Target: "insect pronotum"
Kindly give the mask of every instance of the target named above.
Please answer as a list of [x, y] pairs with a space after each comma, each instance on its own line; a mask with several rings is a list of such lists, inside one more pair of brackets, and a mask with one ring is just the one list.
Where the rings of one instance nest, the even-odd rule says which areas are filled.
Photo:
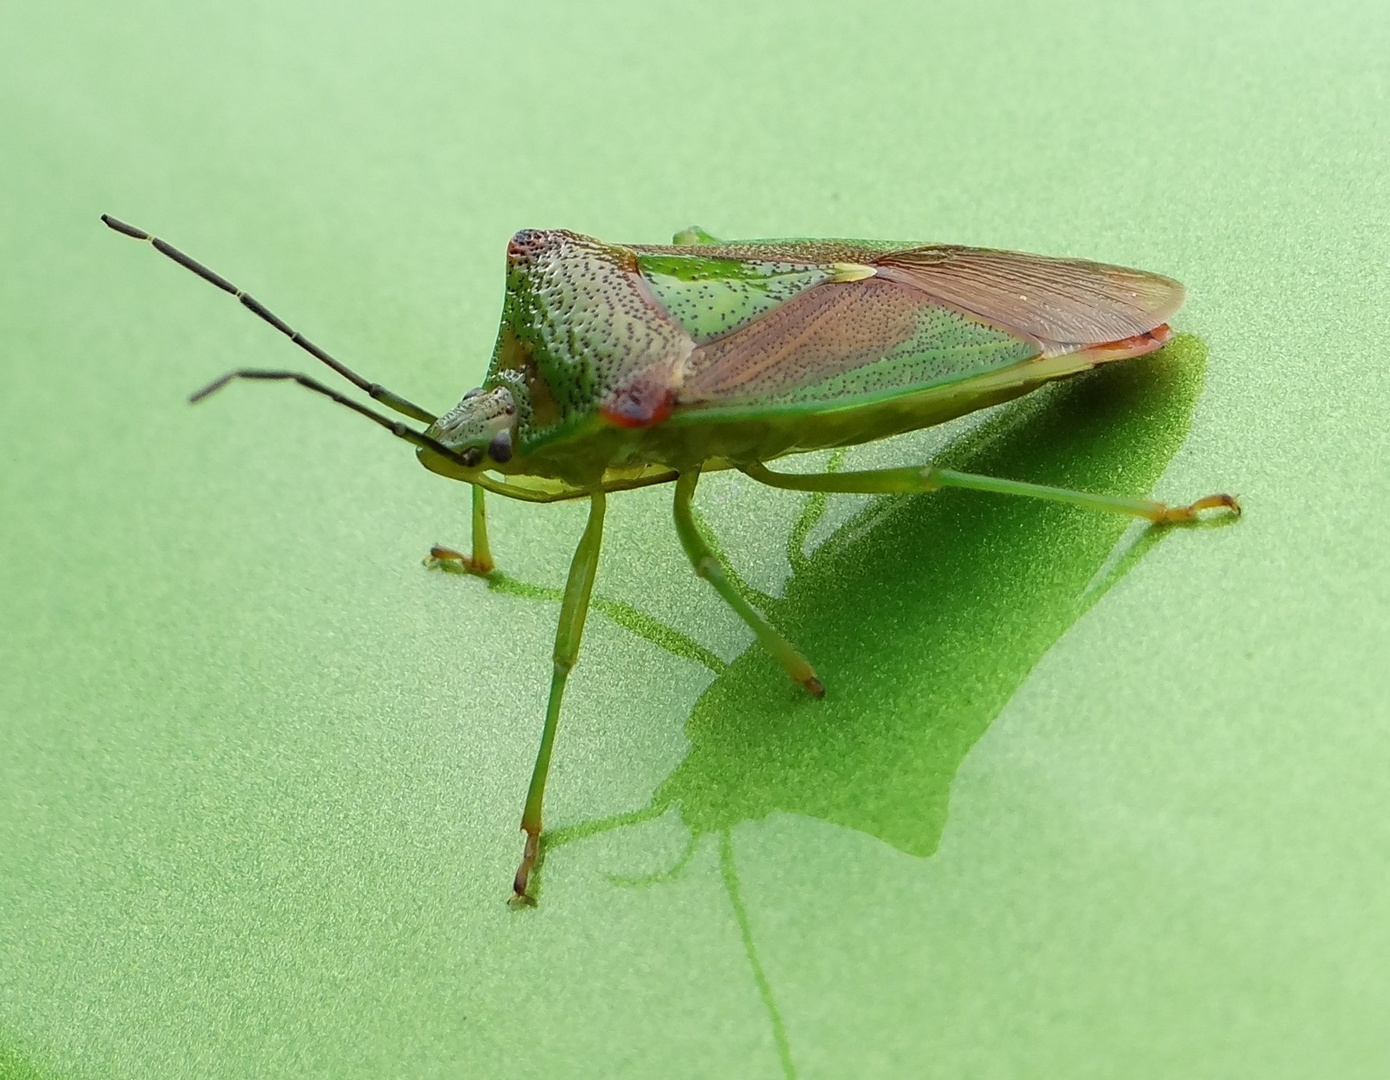
[[1054, 500], [1164, 523], [1194, 522], [1205, 509], [1240, 513], [1235, 497], [1215, 494], [1184, 505], [1082, 492], [922, 466], [805, 475], [774, 472], [765, 463], [793, 453], [858, 444], [946, 421], [1102, 364], [1153, 352], [1173, 336], [1168, 321], [1183, 302], [1183, 286], [1157, 274], [1086, 261], [948, 245], [838, 240], [719, 241], [695, 227], [677, 234], [669, 246], [611, 244], [563, 230], [524, 230], [506, 247], [507, 284], [500, 330], [486, 379], [440, 417], [350, 370], [230, 282], [157, 237], [103, 214], [109, 228], [145, 242], [221, 289], [390, 411], [428, 426], [423, 432], [348, 398], [299, 371], [234, 369], [191, 396], [196, 403], [236, 379], [290, 380], [346, 406], [412, 444], [426, 469], [472, 485], [472, 552], [435, 548], [431, 554], [483, 575], [493, 570], [484, 509], [485, 492], [532, 502], [588, 499], [590, 511], [564, 590], [553, 656], [554, 666], [543, 732], [521, 819], [525, 850], [513, 882], [513, 898], [524, 900], [540, 851], [543, 796], [567, 678], [576, 661], [597, 568], [607, 494], [654, 484], [673, 483], [675, 530], [696, 574], [709, 582], [792, 678], [817, 698], [825, 692], [810, 663], [731, 584], [694, 522], [691, 500], [702, 472], [733, 467], [765, 485], [801, 491], [871, 493], [925, 492], [954, 487]]

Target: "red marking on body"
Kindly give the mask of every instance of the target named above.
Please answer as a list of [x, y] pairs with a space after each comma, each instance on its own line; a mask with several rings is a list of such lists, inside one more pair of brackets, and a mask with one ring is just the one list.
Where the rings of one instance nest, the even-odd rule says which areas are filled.
[[675, 393], [669, 390], [659, 396], [645, 397], [622, 395], [616, 400], [601, 407], [600, 414], [607, 422], [615, 426], [633, 429], [654, 426], [663, 422], [671, 415], [676, 399]]
[[1173, 338], [1173, 330], [1166, 322], [1145, 333], [1092, 346], [1079, 351], [1078, 355], [1093, 358], [1098, 362], [1121, 359], [1143, 355], [1157, 350]]

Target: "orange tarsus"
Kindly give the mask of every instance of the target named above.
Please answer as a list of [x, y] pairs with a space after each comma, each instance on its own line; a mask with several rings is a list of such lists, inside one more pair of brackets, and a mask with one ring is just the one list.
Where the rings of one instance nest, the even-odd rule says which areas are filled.
[[456, 563], [467, 572], [478, 576], [485, 577], [495, 569], [495, 565], [490, 561], [484, 562], [450, 548], [439, 545], [431, 546], [429, 554], [430, 559], [441, 562], [451, 562]]
[[814, 697], [818, 699], [823, 697], [825, 693], [825, 687], [811, 666], [804, 658], [798, 655], [794, 657], [799, 662], [786, 669], [793, 680], [801, 685]]
[[534, 900], [527, 891], [529, 884], [529, 876], [537, 861], [539, 850], [539, 829], [533, 831], [522, 826], [526, 836], [523, 858], [515, 876], [513, 886], [514, 892], [511, 902], [526, 904], [534, 904]]
[[1185, 506], [1173, 507], [1164, 507], [1163, 511], [1151, 519], [1158, 524], [1177, 524], [1188, 523], [1198, 520], [1202, 511], [1223, 508], [1230, 511], [1237, 518], [1241, 516], [1242, 510], [1237, 497], [1226, 494], [1216, 494], [1199, 499]]
[[634, 429], [654, 426], [663, 422], [670, 416], [675, 404], [675, 392], [667, 391], [651, 411], [640, 412], [635, 409], [626, 411], [606, 405], [600, 409], [601, 416], [609, 423], [618, 427]]

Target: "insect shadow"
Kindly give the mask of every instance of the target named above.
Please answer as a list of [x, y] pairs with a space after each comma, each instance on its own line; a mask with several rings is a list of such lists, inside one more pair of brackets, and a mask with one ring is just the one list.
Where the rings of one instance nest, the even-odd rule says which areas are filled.
[[[914, 857], [935, 852], [946, 820], [950, 784], [963, 759], [1048, 648], [1168, 530], [1137, 527], [1116, 516], [1053, 503], [955, 490], [926, 495], [878, 498], [807, 556], [799, 549], [824, 508], [824, 497], [813, 496], [792, 537], [792, 575], [781, 598], [755, 597], [786, 635], [812, 657], [829, 691], [821, 702], [793, 693], [776, 662], [754, 644], [723, 670], [699, 699], [686, 726], [689, 754], [655, 792], [643, 818], [675, 808], [694, 837], [717, 833], [776, 811], [802, 814], [868, 833]], [[941, 465], [1067, 487], [1140, 495], [1151, 492], [1186, 437], [1205, 370], [1206, 347], [1185, 334], [1157, 354], [1102, 369], [1005, 407], [982, 427], [960, 438], [934, 460]], [[696, 660], [701, 647], [655, 621], [649, 633], [617, 605], [601, 602], [597, 608], [669, 650]], [[553, 830], [547, 849], [629, 822], [627, 815]]]
[[[809, 816], [869, 834], [909, 855], [924, 859], [935, 852], [946, 824], [951, 783], [965, 757], [1051, 645], [1168, 531], [1162, 527], [1141, 528], [1118, 517], [1055, 503], [958, 491], [878, 498], [808, 554], [804, 548], [826, 506], [825, 495], [812, 496], [790, 538], [791, 575], [781, 598], [750, 596], [813, 661], [828, 690], [821, 702], [794, 693], [780, 667], [755, 643], [728, 666], [684, 636], [627, 606], [595, 598], [596, 609], [673, 653], [704, 662], [719, 673], [700, 697], [686, 725], [690, 751], [642, 810], [550, 830], [542, 844], [546, 851], [675, 810], [690, 833], [686, 850], [669, 870], [619, 883], [651, 886], [678, 877], [706, 836], [719, 836], [721, 870], [787, 1075], [795, 1075], [789, 1047], [740, 896], [731, 840], [734, 826], [778, 812]], [[997, 410], [983, 425], [954, 440], [934, 464], [1063, 487], [1141, 496], [1153, 491], [1186, 436], [1203, 381], [1207, 349], [1197, 338], [1183, 334], [1162, 350], [1043, 390]], [[493, 586], [522, 595], [558, 599], [560, 593], [497, 576]]]

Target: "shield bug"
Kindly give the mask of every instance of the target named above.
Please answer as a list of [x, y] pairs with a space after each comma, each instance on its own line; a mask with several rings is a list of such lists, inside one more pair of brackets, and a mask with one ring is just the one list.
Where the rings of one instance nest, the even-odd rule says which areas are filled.
[[1221, 493], [1182, 506], [1056, 488], [923, 466], [804, 475], [773, 471], [766, 463], [793, 453], [849, 446], [940, 423], [1103, 364], [1155, 351], [1173, 335], [1168, 322], [1184, 300], [1180, 283], [1157, 274], [1087, 261], [950, 245], [840, 240], [718, 241], [697, 227], [682, 231], [666, 246], [611, 244], [565, 230], [524, 230], [508, 243], [506, 289], [500, 329], [487, 376], [447, 412], [439, 416], [353, 372], [224, 278], [155, 236], [103, 214], [105, 224], [156, 249], [223, 290], [387, 409], [426, 426], [422, 431], [370, 408], [295, 370], [235, 369], [191, 396], [196, 402], [236, 379], [291, 380], [346, 406], [412, 444], [426, 469], [473, 486], [472, 553], [435, 548], [431, 554], [483, 575], [494, 569], [486, 529], [485, 492], [536, 503], [585, 498], [590, 512], [563, 593], [544, 728], [523, 811], [524, 853], [513, 882], [514, 898], [524, 899], [540, 848], [543, 797], [566, 681], [577, 657], [598, 563], [606, 500], [612, 492], [672, 482], [676, 532], [696, 574], [709, 582], [791, 677], [817, 698], [825, 692], [810, 663], [733, 586], [694, 522], [692, 498], [702, 472], [734, 468], [771, 487], [813, 492], [912, 493], [954, 487], [1054, 500], [1164, 523], [1194, 522], [1205, 509], [1239, 514], [1236, 498]]

